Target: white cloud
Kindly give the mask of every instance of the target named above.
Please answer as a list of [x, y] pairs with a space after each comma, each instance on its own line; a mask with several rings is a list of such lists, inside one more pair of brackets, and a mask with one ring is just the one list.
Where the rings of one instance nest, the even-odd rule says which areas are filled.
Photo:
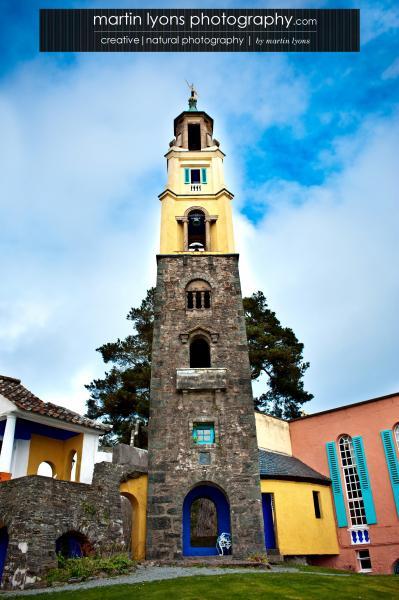
[[[124, 319], [130, 307], [140, 302], [147, 288], [155, 283], [155, 254], [158, 250], [160, 207], [157, 195], [163, 188], [166, 179], [164, 154], [173, 135], [173, 118], [185, 108], [187, 92], [184, 81], [192, 76], [200, 91], [200, 108], [204, 108], [215, 118], [217, 135], [223, 143], [223, 149], [230, 153], [230, 187], [237, 190], [240, 179], [239, 145], [245, 146], [247, 132], [231, 128], [231, 119], [250, 118], [258, 130], [274, 121], [280, 123], [291, 113], [293, 124], [298, 123], [308, 103], [305, 78], [295, 77], [295, 95], [285, 107], [283, 100], [287, 74], [295, 75], [284, 57], [270, 57], [267, 72], [259, 67], [259, 61], [237, 56], [209, 56], [205, 72], [202, 55], [157, 55], [135, 56], [78, 55], [75, 65], [65, 68], [50, 56], [42, 55], [36, 60], [24, 63], [4, 81], [0, 94], [0, 161], [7, 176], [0, 178], [0, 218], [2, 225], [0, 256], [2, 278], [1, 301], [4, 317], [0, 355], [0, 372], [22, 378], [24, 384], [45, 400], [58, 401], [83, 412], [85, 393], [82, 380], [101, 375], [105, 369], [94, 349], [106, 342], [126, 335], [131, 325]], [[223, 77], [239, 67], [243, 79]]]
[[396, 58], [384, 71], [382, 74], [382, 79], [384, 80], [397, 78], [399, 75], [399, 58]]
[[[273, 181], [263, 189], [264, 202], [271, 202], [271, 213], [256, 227], [240, 222], [240, 233], [243, 237], [242, 252], [246, 259], [242, 275], [244, 291], [249, 292], [259, 288], [264, 290], [272, 307], [284, 324], [292, 327], [305, 346], [305, 359], [312, 363], [306, 378], [306, 386], [316, 397], [309, 409], [315, 410], [397, 391], [399, 387], [397, 360], [399, 285], [396, 273], [399, 256], [397, 237], [399, 222], [397, 199], [396, 151], [399, 122], [395, 119], [379, 122], [367, 122], [354, 140], [337, 143], [336, 148], [341, 149], [345, 160], [342, 170], [325, 181], [322, 187], [307, 187], [280, 181]], [[348, 156], [348, 148], [352, 148], [352, 155]], [[257, 198], [263, 197], [260, 189]]]

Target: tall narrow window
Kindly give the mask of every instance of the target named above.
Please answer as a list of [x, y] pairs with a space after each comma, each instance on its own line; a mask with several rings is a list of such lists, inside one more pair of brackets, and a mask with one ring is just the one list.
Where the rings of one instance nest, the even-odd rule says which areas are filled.
[[188, 149], [191, 151], [201, 150], [201, 133], [199, 124], [188, 124]]
[[318, 491], [314, 491], [312, 492], [313, 496], [314, 509], [315, 517], [318, 519], [322, 518], [321, 517], [321, 511], [320, 498], [320, 494]]
[[195, 309], [203, 310], [204, 309], [209, 309], [211, 306], [211, 287], [206, 281], [202, 280], [193, 280], [186, 288], [186, 308], [190, 310]]
[[339, 446], [342, 466], [348, 503], [351, 525], [355, 526], [367, 524], [364, 504], [357, 468], [352, 439], [349, 435], [344, 435], [339, 440]]
[[399, 424], [396, 424], [394, 428], [394, 436], [396, 441], [398, 452], [399, 450]]
[[209, 343], [205, 339], [201, 338], [195, 338], [190, 345], [190, 368], [209, 368], [211, 365], [210, 354], [210, 350]]

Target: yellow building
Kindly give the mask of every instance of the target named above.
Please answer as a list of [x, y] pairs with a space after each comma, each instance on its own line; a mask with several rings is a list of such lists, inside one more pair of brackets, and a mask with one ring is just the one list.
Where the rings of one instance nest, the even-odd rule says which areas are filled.
[[86, 483], [91, 483], [95, 463], [97, 458], [98, 438], [109, 430], [108, 426], [81, 416], [63, 407], [44, 402], [24, 387], [18, 379], [0, 375], [0, 481], [36, 474], [64, 480]]
[[268, 552], [274, 552], [284, 556], [300, 556], [333, 555], [339, 552], [331, 492], [331, 483], [328, 478], [314, 470], [292, 455], [289, 425], [286, 421], [260, 413], [256, 413], [257, 436], [259, 449], [262, 501], [265, 535], [265, 545]]

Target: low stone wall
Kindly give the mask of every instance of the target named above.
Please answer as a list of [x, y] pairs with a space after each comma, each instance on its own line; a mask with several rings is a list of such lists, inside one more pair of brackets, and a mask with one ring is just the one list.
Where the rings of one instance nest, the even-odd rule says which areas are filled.
[[104, 552], [124, 547], [123, 527], [119, 487], [121, 482], [138, 476], [144, 469], [130, 473], [125, 465], [105, 463], [95, 465], [92, 485], [56, 480], [35, 475], [15, 479], [0, 483], [0, 522], [7, 527], [9, 536], [8, 551], [1, 584], [2, 589], [20, 589], [37, 584], [42, 574], [48, 569], [57, 566], [56, 547], [56, 540], [67, 531], [76, 531], [86, 536], [96, 551]]

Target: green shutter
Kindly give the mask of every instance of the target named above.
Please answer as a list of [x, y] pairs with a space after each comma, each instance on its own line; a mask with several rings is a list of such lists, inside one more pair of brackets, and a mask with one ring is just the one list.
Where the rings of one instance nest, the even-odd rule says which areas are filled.
[[202, 168], [201, 171], [201, 180], [202, 184], [206, 184], [207, 182], [207, 170], [206, 168]]
[[326, 445], [327, 456], [332, 484], [332, 488], [338, 527], [345, 527], [348, 525], [343, 494], [341, 484], [340, 473], [338, 463], [337, 455], [334, 442], [328, 442]]
[[380, 431], [381, 435], [388, 469], [393, 493], [395, 503], [397, 512], [399, 517], [399, 463], [396, 454], [395, 450], [395, 446], [393, 436], [391, 430]]
[[190, 170], [189, 168], [185, 168], [184, 171], [184, 180], [185, 184], [191, 183], [190, 182]]
[[352, 438], [354, 451], [356, 459], [357, 468], [363, 499], [367, 522], [369, 525], [377, 523], [376, 515], [370, 482], [364, 449], [363, 441], [360, 435]]

